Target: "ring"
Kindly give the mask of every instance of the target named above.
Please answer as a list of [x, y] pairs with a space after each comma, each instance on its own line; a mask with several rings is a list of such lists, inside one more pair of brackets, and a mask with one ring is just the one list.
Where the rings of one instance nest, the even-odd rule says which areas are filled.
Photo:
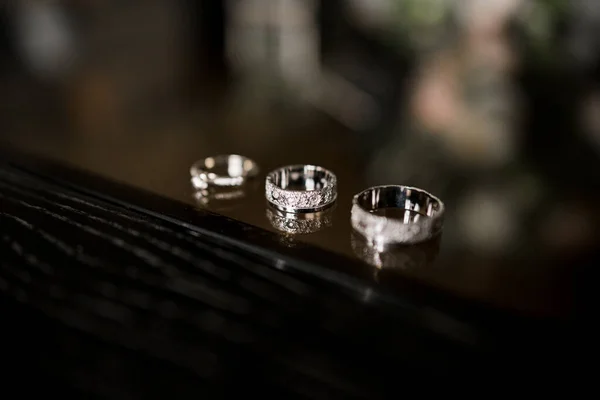
[[351, 222], [354, 229], [366, 238], [376, 244], [397, 243], [413, 244], [429, 240], [441, 232], [445, 208], [442, 201], [426, 191], [413, 187], [397, 185], [379, 186], [369, 188], [355, 195], [351, 212]]
[[328, 209], [323, 211], [312, 213], [287, 213], [276, 209], [272, 207], [266, 207], [266, 216], [272, 226], [276, 229], [284, 233], [298, 235], [314, 233], [332, 225], [332, 209]]
[[266, 178], [265, 189], [266, 198], [274, 207], [282, 211], [294, 213], [299, 212], [312, 212], [322, 210], [326, 208], [335, 202], [337, 195], [337, 178], [332, 172], [322, 167], [311, 165], [292, 165], [277, 169], [269, 173]]
[[193, 186], [197, 189], [205, 189], [211, 186], [227, 187], [240, 186], [249, 178], [256, 176], [259, 170], [257, 164], [252, 160], [244, 156], [236, 155], [218, 155], [200, 160], [196, 162], [191, 166], [190, 171]]

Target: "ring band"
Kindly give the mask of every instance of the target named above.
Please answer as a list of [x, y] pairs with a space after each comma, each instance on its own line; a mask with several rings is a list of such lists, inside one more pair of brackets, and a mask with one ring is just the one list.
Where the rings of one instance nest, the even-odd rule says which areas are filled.
[[219, 155], [205, 158], [196, 162], [191, 166], [190, 171], [193, 186], [197, 189], [205, 189], [211, 186], [225, 187], [240, 186], [249, 178], [256, 176], [259, 170], [257, 164], [252, 160], [244, 156], [232, 154], [233, 155]]
[[274, 207], [280, 210], [293, 213], [298, 212], [312, 212], [322, 210], [333, 204], [337, 196], [337, 178], [332, 172], [322, 167], [311, 165], [290, 165], [275, 170], [269, 173], [266, 178], [265, 189], [266, 198]]
[[[441, 200], [429, 193], [419, 188], [397, 185], [371, 187], [354, 196], [351, 214], [352, 227], [367, 239], [379, 244], [396, 243], [413, 244], [428, 240], [436, 236], [442, 229], [445, 206]], [[393, 218], [389, 215], [394, 213], [400, 218]]]

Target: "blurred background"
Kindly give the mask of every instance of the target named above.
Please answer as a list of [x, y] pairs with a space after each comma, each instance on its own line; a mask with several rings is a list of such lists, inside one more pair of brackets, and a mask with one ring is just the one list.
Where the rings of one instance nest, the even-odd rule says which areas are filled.
[[[284, 230], [281, 237], [285, 246], [304, 241], [353, 257], [359, 254], [351, 243], [350, 202], [353, 194], [375, 184], [408, 184], [423, 188], [442, 198], [448, 207], [445, 229], [436, 261], [422, 268], [407, 268], [404, 260], [397, 265], [411, 275], [464, 295], [540, 313], [562, 313], [576, 304], [581, 277], [594, 262], [599, 242], [597, 232], [600, 221], [600, 3], [594, 0], [17, 0], [0, 4], [0, 143], [38, 154], [277, 232], [265, 206], [262, 179], [269, 170], [290, 163], [317, 163], [336, 172], [340, 185], [337, 207], [317, 231], [299, 236]], [[263, 170], [259, 182], [238, 196], [193, 193], [188, 168], [198, 158], [227, 153], [241, 154], [255, 159]]]

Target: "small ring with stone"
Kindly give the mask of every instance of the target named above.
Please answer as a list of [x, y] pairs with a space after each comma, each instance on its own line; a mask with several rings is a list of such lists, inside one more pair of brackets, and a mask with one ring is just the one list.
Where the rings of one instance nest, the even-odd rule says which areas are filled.
[[443, 225], [445, 207], [442, 201], [428, 192], [418, 188], [399, 185], [389, 185], [371, 187], [355, 195], [351, 212], [351, 222], [354, 229], [367, 239], [376, 244], [400, 243], [411, 244], [422, 242], [431, 239], [440, 233]]
[[192, 185], [197, 189], [205, 189], [211, 186], [222, 187], [228, 187], [241, 186], [249, 178], [256, 176], [259, 171], [258, 165], [252, 160], [244, 156], [232, 154], [230, 155], [218, 155], [199, 160], [192, 165], [190, 170]]
[[325, 209], [333, 204], [337, 197], [337, 178], [332, 172], [324, 168], [313, 165], [290, 165], [275, 170], [269, 173], [266, 178], [265, 189], [266, 198], [274, 207], [280, 210], [293, 213], [300, 212], [313, 212]]

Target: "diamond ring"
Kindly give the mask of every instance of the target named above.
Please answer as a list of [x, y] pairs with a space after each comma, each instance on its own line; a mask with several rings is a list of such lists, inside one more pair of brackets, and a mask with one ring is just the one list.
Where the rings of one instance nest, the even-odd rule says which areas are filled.
[[313, 212], [325, 209], [330, 206], [335, 202], [337, 195], [337, 178], [332, 172], [322, 167], [311, 165], [290, 165], [275, 170], [269, 173], [266, 178], [265, 189], [266, 198], [274, 207], [282, 211], [294, 213], [301, 212]]
[[191, 166], [190, 170], [192, 185], [199, 190], [207, 189], [209, 187], [228, 187], [241, 186], [249, 178], [256, 176], [259, 171], [257, 164], [252, 160], [244, 156], [232, 154], [233, 155], [221, 155], [210, 157], [197, 161]]

